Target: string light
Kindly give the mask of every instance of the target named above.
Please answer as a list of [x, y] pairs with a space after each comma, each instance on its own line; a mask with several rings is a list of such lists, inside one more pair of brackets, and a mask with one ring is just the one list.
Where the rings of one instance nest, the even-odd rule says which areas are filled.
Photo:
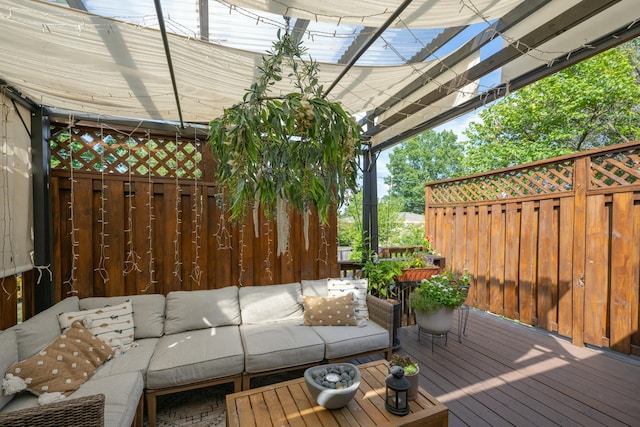
[[73, 137], [73, 124], [75, 119], [73, 115], [69, 115], [68, 122], [68, 132], [69, 136], [68, 140], [70, 180], [70, 201], [68, 202], [69, 208], [71, 227], [70, 235], [71, 243], [71, 266], [69, 278], [65, 281], [63, 283], [69, 287], [68, 295], [78, 294], [78, 292], [75, 288], [78, 255], [77, 250], [79, 244], [77, 237], [77, 233], [79, 230], [75, 225], [75, 217], [74, 213], [75, 199], [75, 185], [76, 181], [74, 175]]
[[148, 223], [147, 228], [148, 232], [147, 239], [149, 243], [149, 249], [147, 253], [149, 260], [149, 264], [148, 268], [149, 272], [149, 280], [142, 292], [147, 292], [157, 284], [155, 267], [154, 247], [153, 230], [153, 222], [155, 218], [153, 211], [154, 190], [152, 177], [151, 152], [150, 144], [151, 140], [150, 132], [148, 130], [146, 135], [147, 147], [147, 176], [148, 196], [147, 205]]
[[[201, 236], [201, 220], [203, 207], [200, 188], [198, 182], [198, 172], [194, 173], [193, 212], [193, 236], [194, 258], [190, 277], [196, 284], [199, 288], [201, 285], [202, 270], [200, 266], [200, 250], [201, 246], [200, 242]], [[194, 143], [196, 148], [197, 153], [199, 153], [200, 143], [196, 134]], [[196, 154], [194, 170], [198, 168], [199, 158]]]
[[[106, 253], [106, 249], [110, 246], [106, 244], [106, 238], [108, 235], [106, 232], [106, 226], [108, 223], [106, 220], [106, 203], [107, 199], [105, 195], [105, 190], [107, 187], [105, 183], [105, 171], [107, 168], [105, 161], [104, 153], [107, 148], [103, 146], [100, 152], [101, 180], [100, 203], [100, 209], [99, 207], [100, 217], [99, 221], [100, 225], [100, 257], [97, 268], [94, 271], [98, 272], [105, 284], [110, 280], [109, 273], [105, 267], [106, 262], [109, 258]], [[100, 132], [101, 138], [104, 138], [104, 129], [101, 124]]]
[[180, 246], [181, 226], [182, 222], [181, 197], [182, 189], [179, 182], [180, 168], [179, 158], [180, 146], [180, 141], [178, 133], [176, 133], [175, 150], [175, 209], [176, 217], [174, 241], [174, 270], [173, 275], [177, 278], [179, 282], [182, 282], [181, 268], [182, 264]]

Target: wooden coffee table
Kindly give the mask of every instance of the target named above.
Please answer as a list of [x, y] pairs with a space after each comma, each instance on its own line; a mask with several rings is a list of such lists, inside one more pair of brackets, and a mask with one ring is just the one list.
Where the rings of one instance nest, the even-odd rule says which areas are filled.
[[388, 366], [386, 361], [376, 361], [358, 366], [361, 373], [361, 384], [355, 397], [346, 407], [335, 410], [329, 410], [317, 405], [308, 391], [303, 378], [292, 380], [237, 393], [226, 395], [226, 423], [227, 427], [300, 426], [448, 426], [448, 409], [420, 387], [417, 399], [410, 402], [410, 413], [403, 417], [393, 415], [386, 410], [384, 405], [385, 393], [385, 378], [388, 374]]

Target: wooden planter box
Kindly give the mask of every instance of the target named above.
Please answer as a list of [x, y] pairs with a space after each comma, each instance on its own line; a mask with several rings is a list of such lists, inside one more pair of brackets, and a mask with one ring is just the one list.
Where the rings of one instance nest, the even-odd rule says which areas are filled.
[[403, 269], [401, 275], [396, 278], [397, 282], [418, 282], [424, 279], [427, 279], [434, 275], [438, 274], [440, 271], [440, 267], [436, 266], [428, 266], [430, 267], [417, 268]]

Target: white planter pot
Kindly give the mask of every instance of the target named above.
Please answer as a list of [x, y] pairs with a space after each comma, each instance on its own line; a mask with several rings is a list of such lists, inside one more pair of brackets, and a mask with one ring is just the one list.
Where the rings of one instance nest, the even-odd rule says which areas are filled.
[[454, 314], [454, 309], [445, 307], [442, 307], [433, 312], [427, 313], [420, 311], [415, 311], [416, 321], [421, 330], [427, 333], [441, 335], [447, 333], [453, 325]]

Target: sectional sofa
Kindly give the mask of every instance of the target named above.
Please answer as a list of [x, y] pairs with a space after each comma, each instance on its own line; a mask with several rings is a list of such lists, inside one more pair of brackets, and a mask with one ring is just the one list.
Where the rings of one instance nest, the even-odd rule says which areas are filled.
[[[233, 286], [212, 290], [178, 291], [162, 295], [153, 294], [116, 297], [67, 298], [25, 322], [0, 333], [0, 373], [15, 372], [15, 362], [36, 360], [42, 352], [52, 354], [49, 347], [60, 337], [76, 329], [61, 330], [61, 325], [82, 317], [84, 323], [74, 322], [71, 328], [84, 326], [113, 347], [115, 356], [98, 367], [90, 378], [61, 400], [71, 402], [76, 398], [104, 394], [104, 425], [113, 426], [142, 425], [142, 396], [146, 395], [149, 426], [155, 426], [157, 396], [190, 389], [232, 382], [236, 391], [251, 388], [251, 380], [257, 376], [329, 362], [351, 359], [372, 353], [383, 353], [389, 360], [392, 346], [393, 304], [366, 294], [366, 280], [324, 279], [277, 285], [239, 287]], [[38, 397], [26, 391], [8, 395], [5, 391], [0, 394], [0, 418], [17, 410], [38, 411]], [[129, 308], [130, 313], [111, 314], [115, 327], [97, 318], [106, 313]]]

